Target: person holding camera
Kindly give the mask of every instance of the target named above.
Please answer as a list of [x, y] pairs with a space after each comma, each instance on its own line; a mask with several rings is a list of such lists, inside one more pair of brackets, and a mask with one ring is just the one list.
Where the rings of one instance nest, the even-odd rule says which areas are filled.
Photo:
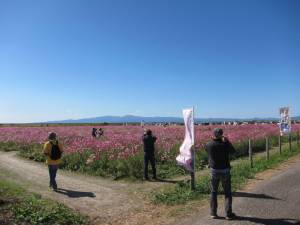
[[147, 129], [144, 134], [142, 138], [143, 143], [144, 147], [144, 178], [147, 180], [149, 180], [148, 173], [148, 166], [149, 160], [151, 165], [153, 173], [153, 179], [157, 179], [156, 174], [155, 155], [154, 156], [155, 147], [155, 143], [157, 139], [156, 137], [152, 135], [152, 131], [149, 129]]
[[217, 203], [217, 196], [219, 184], [221, 182], [224, 191], [225, 197], [225, 207], [226, 219], [230, 220], [235, 218], [236, 216], [232, 211], [232, 201], [231, 180], [230, 168], [231, 170], [229, 155], [235, 153], [235, 150], [233, 146], [227, 138], [223, 136], [223, 130], [219, 128], [215, 128], [213, 132], [214, 136], [210, 142], [206, 144], [205, 149], [208, 154], [209, 160], [209, 166], [211, 170], [211, 191], [210, 206], [211, 210], [210, 214], [212, 219], [218, 218], [217, 211], [218, 204]]
[[47, 158], [46, 160], [46, 164], [48, 165], [50, 181], [49, 187], [53, 189], [53, 190], [57, 190], [56, 176], [59, 165], [61, 163], [61, 159], [63, 150], [63, 147], [61, 143], [57, 140], [57, 136], [56, 133], [52, 132], [50, 132], [48, 136], [48, 140], [44, 145], [43, 151]]

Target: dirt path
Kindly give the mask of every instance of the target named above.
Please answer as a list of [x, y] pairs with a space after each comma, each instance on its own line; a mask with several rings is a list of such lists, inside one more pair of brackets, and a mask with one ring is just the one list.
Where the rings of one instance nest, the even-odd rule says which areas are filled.
[[59, 170], [57, 177], [57, 182], [60, 189], [57, 193], [52, 191], [48, 188], [49, 182], [49, 177], [47, 168], [44, 164], [22, 159], [16, 156], [16, 152], [0, 152], [0, 179], [4, 179], [13, 181], [24, 187], [28, 190], [42, 195], [42, 196], [65, 204], [71, 208], [78, 211], [83, 214], [89, 216], [95, 224], [103, 224], [110, 223], [112, 219], [117, 220], [132, 214], [136, 213], [145, 208], [146, 203], [143, 197], [143, 191], [148, 191], [148, 189], [161, 185], [160, 183], [147, 183], [143, 182], [137, 183], [114, 182], [110, 180], [87, 176]]

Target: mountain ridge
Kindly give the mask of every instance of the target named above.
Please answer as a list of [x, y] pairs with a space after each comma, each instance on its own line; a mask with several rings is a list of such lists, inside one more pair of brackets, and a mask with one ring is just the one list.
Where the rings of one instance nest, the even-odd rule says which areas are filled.
[[[138, 123], [142, 122], [149, 123], [167, 123], [171, 122], [176, 123], [183, 123], [183, 119], [182, 117], [160, 116], [137, 116], [133, 115], [117, 116], [112, 116], [108, 115], [106, 116], [92, 117], [88, 118], [78, 119], [71, 119], [51, 121], [43, 122], [44, 123]], [[255, 117], [253, 118], [194, 118], [195, 122], [199, 123], [212, 122], [224, 122], [239, 121], [237, 122], [246, 121], [279, 121], [279, 116], [278, 118], [272, 117], [261, 118], [259, 117]], [[291, 119], [300, 121], [300, 116], [296, 116]]]

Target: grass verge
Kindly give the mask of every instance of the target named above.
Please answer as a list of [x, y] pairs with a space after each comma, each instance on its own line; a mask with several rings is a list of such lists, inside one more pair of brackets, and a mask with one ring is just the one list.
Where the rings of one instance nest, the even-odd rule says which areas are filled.
[[49, 200], [40, 198], [42, 197], [36, 194], [27, 192], [22, 188], [14, 183], [1, 180], [0, 183], [0, 224], [15, 225], [15, 224], [32, 225], [50, 225], [48, 224], [57, 225], [84, 225], [88, 224], [88, 219], [82, 216], [63, 205], [59, 203]]
[[[246, 183], [248, 179], [253, 178], [258, 173], [263, 171], [274, 167], [278, 165], [289, 158], [295, 155], [300, 153], [300, 147], [293, 144], [292, 152], [291, 150], [290, 152], [287, 146], [284, 147], [281, 156], [279, 153], [270, 155], [269, 160], [266, 160], [265, 156], [260, 155], [260, 156], [254, 158], [253, 167], [252, 169], [249, 162], [246, 158], [240, 160], [232, 166], [231, 174], [232, 180], [232, 190], [235, 191], [240, 188]], [[180, 182], [174, 186], [170, 186], [160, 191], [161, 192], [151, 193], [151, 199], [154, 203], [158, 204], [173, 205], [181, 204], [185, 203], [189, 201], [198, 200], [205, 198], [207, 198], [210, 193], [210, 177], [208, 172], [207, 174], [200, 177], [196, 179], [196, 190], [192, 191], [190, 187], [190, 182]]]

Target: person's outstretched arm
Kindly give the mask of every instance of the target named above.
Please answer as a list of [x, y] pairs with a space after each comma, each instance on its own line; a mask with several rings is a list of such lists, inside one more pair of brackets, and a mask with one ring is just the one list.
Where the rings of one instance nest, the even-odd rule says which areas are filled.
[[154, 136], [153, 137], [154, 142], [156, 142], [157, 138], [158, 137]]
[[234, 154], [236, 151], [234, 147], [227, 137], [223, 137], [223, 141], [226, 143], [230, 154]]

